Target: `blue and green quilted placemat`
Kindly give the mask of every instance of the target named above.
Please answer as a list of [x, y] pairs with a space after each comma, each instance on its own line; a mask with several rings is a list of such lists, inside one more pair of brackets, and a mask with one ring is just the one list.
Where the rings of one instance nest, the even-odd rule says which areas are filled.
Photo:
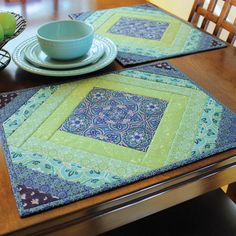
[[82, 20], [93, 25], [97, 33], [109, 38], [115, 42], [118, 48], [118, 53], [117, 60], [124, 65], [128, 65], [141, 63], [175, 56], [225, 47], [227, 45], [220, 40], [208, 34], [201, 31], [187, 23], [162, 11], [151, 4], [146, 4], [129, 7], [125, 7], [82, 13], [71, 14], [70, 17], [73, 19]]
[[186, 76], [166, 61], [119, 71], [96, 77], [58, 85], [47, 86], [8, 93], [0, 94], [0, 106], [1, 138], [5, 153], [12, 185], [20, 215], [24, 216], [78, 200], [182, 166], [222, 151], [236, 147], [236, 114], [210, 96]]

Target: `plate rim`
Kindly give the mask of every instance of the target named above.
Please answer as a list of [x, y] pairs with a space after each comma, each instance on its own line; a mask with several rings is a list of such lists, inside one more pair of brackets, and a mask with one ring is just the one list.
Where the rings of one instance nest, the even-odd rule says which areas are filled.
[[[32, 64], [36, 67], [45, 68], [43, 69], [48, 69], [61, 70], [78, 68], [86, 66], [90, 64], [91, 64], [97, 60], [102, 57], [105, 51], [104, 46], [104, 44], [100, 42], [100, 41], [95, 35], [94, 39], [99, 42], [97, 44], [101, 43], [100, 44], [101, 46], [101, 48], [97, 50], [100, 50], [98, 56], [94, 57], [96, 58], [91, 59], [83, 64], [82, 63], [82, 61], [80, 62], [75, 63], [75, 62], [72, 64], [61, 65], [63, 67], [59, 68], [60, 65], [58, 65], [49, 64], [51, 66], [48, 66], [48, 64], [44, 64], [37, 58], [37, 60], [35, 60], [28, 54], [32, 54], [33, 53], [31, 48], [29, 47], [31, 46], [35, 48], [39, 46], [39, 44], [37, 44], [37, 40], [36, 35], [34, 41], [32, 36], [32, 42], [31, 42], [26, 46], [25, 47], [25, 58], [28, 62]], [[79, 63], [82, 64], [82, 65], [79, 65]], [[98, 45], [97, 47], [99, 47]]]
[[[94, 72], [104, 68], [110, 64], [114, 61], [116, 57], [118, 52], [117, 47], [113, 41], [106, 37], [97, 34], [98, 37], [104, 45], [105, 54], [96, 62], [87, 66], [75, 69], [61, 70], [55, 70], [36, 67], [28, 62], [23, 58], [19, 56], [22, 51], [26, 46], [34, 37], [29, 38], [17, 46], [14, 51], [12, 57], [15, 64], [22, 69], [30, 73], [46, 76], [53, 77], [70, 77], [78, 75], [82, 75]], [[27, 63], [28, 65], [21, 64], [23, 60], [23, 63]]]

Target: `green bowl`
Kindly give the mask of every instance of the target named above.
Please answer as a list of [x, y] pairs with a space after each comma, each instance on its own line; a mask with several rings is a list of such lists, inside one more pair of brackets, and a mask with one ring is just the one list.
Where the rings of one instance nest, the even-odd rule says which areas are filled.
[[69, 20], [64, 20], [62, 21], [56, 21], [42, 25], [37, 32], [37, 37], [41, 50], [50, 57], [54, 59], [61, 60], [71, 60], [82, 56], [86, 54], [89, 50], [91, 48], [94, 36], [94, 30], [92, 26], [81, 21]]

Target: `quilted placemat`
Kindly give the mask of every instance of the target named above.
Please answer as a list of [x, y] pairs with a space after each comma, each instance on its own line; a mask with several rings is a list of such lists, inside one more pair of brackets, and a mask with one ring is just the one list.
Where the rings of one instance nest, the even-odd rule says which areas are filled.
[[224, 42], [208, 34], [203, 32], [189, 24], [164, 12], [150, 4], [145, 4], [129, 7], [125, 7], [82, 13], [71, 14], [70, 17], [73, 19], [82, 20], [93, 25], [97, 33], [109, 38], [115, 42], [118, 48], [118, 54], [117, 59], [121, 64], [126, 65], [136, 64], [150, 61], [203, 51], [225, 47], [226, 45]]
[[24, 216], [91, 196], [95, 194], [158, 174], [201, 159], [222, 151], [236, 147], [236, 114], [210, 96], [184, 74], [167, 62], [162, 62], [123, 70], [83, 80], [63, 84], [47, 86], [8, 93], [0, 94], [1, 139], [4, 149], [12, 185], [20, 215]]

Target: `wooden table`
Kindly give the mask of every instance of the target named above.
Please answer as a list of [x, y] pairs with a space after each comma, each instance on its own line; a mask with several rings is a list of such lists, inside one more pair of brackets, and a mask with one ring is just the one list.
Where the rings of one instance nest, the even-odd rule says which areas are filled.
[[[225, 185], [236, 181], [236, 149], [234, 149], [160, 175], [83, 200], [38, 214], [24, 218], [20, 218], [17, 210], [3, 153], [0, 153], [0, 235], [10, 233], [17, 236], [24, 235], [92, 235], [107, 231], [146, 216], [164, 209]], [[226, 48], [174, 58], [169, 61], [175, 65], [232, 110], [236, 111], [236, 48], [230, 46]], [[6, 5], [0, 0], [0, 9], [14, 10], [19, 8], [23, 13], [28, 14], [27, 18], [28, 24], [27, 30], [20, 36], [7, 45], [6, 49], [12, 52], [17, 44], [34, 34], [39, 24], [56, 18], [65, 18], [68, 13], [80, 11], [100, 9], [144, 3], [145, 1], [135, 0], [106, 1], [102, 0], [66, 1], [50, 1], [42, 0], [35, 3], [31, 1], [17, 8], [18, 4]], [[49, 78], [27, 73], [18, 68], [12, 62], [5, 70], [0, 72], [0, 92], [36, 86], [37, 85], [62, 81], [66, 81], [66, 78]], [[101, 72], [116, 70], [122, 68], [120, 64], [114, 62]], [[43, 5], [47, 6], [47, 11], [40, 11], [34, 8]]]

